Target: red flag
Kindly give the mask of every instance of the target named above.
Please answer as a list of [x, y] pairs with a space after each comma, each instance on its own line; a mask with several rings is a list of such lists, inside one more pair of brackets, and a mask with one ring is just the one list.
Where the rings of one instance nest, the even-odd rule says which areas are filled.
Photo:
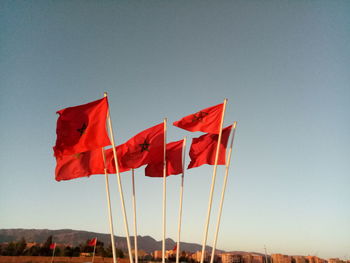
[[[55, 176], [57, 181], [65, 180], [69, 180], [82, 177], [87, 177], [94, 174], [104, 174], [104, 165], [101, 148], [94, 150], [80, 153], [72, 155], [67, 155], [56, 157], [56, 165]], [[114, 162], [113, 152], [111, 148], [105, 151], [106, 160], [107, 174], [116, 173]], [[120, 166], [118, 171], [123, 172], [131, 169], [125, 169], [124, 167]], [[118, 149], [117, 153], [118, 155]]]
[[92, 238], [94, 239], [89, 240], [87, 244], [89, 246], [95, 246], [97, 243], [97, 238]]
[[[123, 155], [126, 151], [126, 146], [125, 144], [121, 144], [121, 145], [116, 146], [116, 151], [117, 155], [119, 172], [121, 173], [127, 171], [128, 171], [132, 168], [125, 167], [121, 161], [121, 159]], [[112, 148], [109, 149], [105, 151], [106, 159], [106, 165], [108, 169], [108, 173], [116, 173], [115, 163], [114, 158], [114, 156]]]
[[151, 162], [160, 162], [163, 160], [164, 134], [164, 123], [162, 123], [147, 129], [141, 132], [130, 139], [122, 146], [121, 153], [122, 151], [120, 161], [123, 167], [132, 168], [137, 168], [143, 165], [147, 164]]
[[110, 145], [110, 141], [106, 129], [106, 121], [108, 109], [108, 102], [106, 97], [83, 105], [66, 108], [56, 112], [60, 115], [57, 121], [57, 127], [56, 131], [57, 135], [56, 144], [54, 147], [55, 156], [68, 155], [84, 152]]
[[173, 249], [174, 252], [178, 251], [177, 250], [177, 245], [176, 243]]
[[[172, 175], [179, 174], [183, 172], [182, 165], [182, 156], [183, 140], [179, 140], [181, 141], [172, 142], [167, 144], [166, 149], [167, 172], [167, 176]], [[151, 177], [163, 177], [163, 162], [160, 162], [156, 163], [150, 163], [146, 166], [145, 171], [145, 175]]]
[[189, 115], [173, 123], [173, 125], [186, 130], [193, 132], [200, 131], [208, 133], [219, 134], [220, 130], [220, 126], [223, 112], [223, 103], [221, 104], [204, 109], [194, 114]]
[[[197, 138], [193, 138], [192, 143], [189, 154], [191, 159], [189, 166], [188, 164], [188, 169], [200, 166], [204, 164], [214, 165], [215, 161], [215, 157], [217, 146], [218, 136], [220, 135], [214, 134], [206, 134]], [[223, 129], [221, 141], [219, 149], [218, 165], [225, 165], [226, 149], [227, 144], [228, 140], [232, 127], [232, 125]]]
[[50, 249], [55, 249], [56, 245], [56, 243], [51, 243], [50, 245]]

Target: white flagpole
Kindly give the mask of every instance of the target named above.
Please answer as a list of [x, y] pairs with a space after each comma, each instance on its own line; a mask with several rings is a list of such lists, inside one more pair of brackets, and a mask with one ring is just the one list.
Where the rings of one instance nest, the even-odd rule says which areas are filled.
[[224, 118], [227, 101], [227, 99], [224, 99], [222, 116], [220, 125], [220, 129], [219, 133], [217, 146], [213, 171], [212, 180], [209, 198], [207, 214], [207, 218], [206, 221], [204, 234], [202, 246], [202, 250], [200, 263], [204, 262], [205, 251], [207, 239], [208, 230], [210, 218], [211, 209], [212, 205], [213, 194], [214, 190], [216, 177], [217, 165], [219, 155], [219, 151], [221, 142], [223, 123], [224, 123]]
[[53, 263], [55, 251], [56, 245], [56, 243], [54, 243], [54, 247], [52, 256], [51, 263]]
[[91, 263], [95, 262], [94, 261], [95, 253], [97, 242], [97, 238], [96, 236], [96, 241], [94, 246], [93, 255], [92, 262]]
[[[111, 139], [113, 153], [116, 170], [117, 179], [120, 197], [120, 201], [121, 201], [123, 215], [124, 221], [124, 226], [126, 235], [127, 243], [128, 250], [130, 263], [133, 263], [132, 251], [131, 250], [129, 233], [127, 217], [126, 213], [122, 187], [119, 169], [117, 156], [114, 139], [114, 135], [113, 131], [109, 108], [108, 111], [108, 121], [109, 131]], [[107, 92], [105, 92], [103, 96], [107, 97]]]
[[136, 211], [136, 197], [135, 190], [134, 173], [134, 169], [132, 169], [132, 191], [133, 195], [132, 196], [133, 203], [134, 221], [134, 241], [135, 259], [135, 263], [138, 263], [138, 253], [137, 236], [137, 228]]
[[164, 146], [163, 153], [164, 157], [163, 162], [163, 231], [162, 250], [162, 263], [165, 263], [165, 247], [166, 227], [166, 171], [167, 173], [166, 164], [166, 140], [167, 122], [167, 118], [164, 118]]
[[220, 204], [219, 209], [215, 236], [213, 245], [212, 250], [210, 263], [213, 263], [214, 261], [215, 252], [217, 241], [220, 224], [221, 218], [222, 210], [225, 194], [226, 187], [227, 183], [229, 169], [230, 165], [232, 149], [235, 135], [236, 127], [237, 122], [234, 122], [233, 126], [232, 135], [229, 152], [228, 153], [226, 164], [225, 175], [223, 184], [222, 189]]
[[113, 226], [112, 211], [111, 209], [110, 198], [109, 183], [106, 165], [106, 161], [104, 149], [102, 147], [102, 153], [104, 164], [104, 168], [106, 187], [106, 191], [108, 208], [109, 220], [110, 229], [111, 239], [111, 243], [113, 258], [113, 263], [117, 263], [115, 245], [114, 233]]
[[185, 136], [183, 140], [182, 157], [182, 168], [183, 170], [181, 178], [180, 192], [179, 211], [178, 228], [178, 232], [176, 256], [176, 263], [179, 263], [180, 245], [180, 240], [181, 226], [182, 212], [183, 194], [184, 183], [185, 165], [185, 161], [186, 143], [186, 138]]

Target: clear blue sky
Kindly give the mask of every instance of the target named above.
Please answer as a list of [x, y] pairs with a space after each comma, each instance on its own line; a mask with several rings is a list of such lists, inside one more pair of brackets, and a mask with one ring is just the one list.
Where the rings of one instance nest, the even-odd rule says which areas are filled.
[[[231, 250], [262, 251], [265, 243], [269, 253], [280, 253], [350, 258], [350, 177], [350, 143], [349, 139], [350, 121], [350, 1], [175, 1], [1, 1], [0, 6], [0, 217], [0, 228], [69, 228], [108, 233], [108, 225], [104, 179], [101, 175], [59, 183], [54, 180], [55, 161], [51, 150], [55, 142], [56, 110], [102, 98], [104, 90], [109, 92], [111, 112], [118, 145], [143, 129], [161, 122], [165, 116], [171, 122], [203, 108], [217, 104], [228, 98], [226, 125], [238, 120], [231, 170], [218, 244], [219, 249]], [[201, 243], [210, 186], [212, 167], [205, 166], [187, 171], [185, 182], [183, 241]], [[162, 180], [145, 178], [142, 167], [136, 171], [139, 233], [161, 239], [161, 214]], [[176, 238], [178, 199], [180, 176], [171, 176], [168, 181], [168, 237]], [[124, 235], [115, 175], [110, 177], [116, 234]], [[122, 177], [129, 217], [131, 223], [131, 176], [126, 172]], [[216, 221], [217, 208], [224, 170], [219, 169], [211, 223]], [[180, 140], [184, 135], [197, 136], [174, 127], [169, 127], [169, 141]], [[212, 223], [207, 244], [212, 244], [214, 230]]]

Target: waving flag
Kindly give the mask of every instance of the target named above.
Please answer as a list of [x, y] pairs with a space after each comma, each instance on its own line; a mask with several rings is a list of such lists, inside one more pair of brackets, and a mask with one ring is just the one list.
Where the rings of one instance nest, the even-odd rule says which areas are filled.
[[164, 123], [161, 123], [145, 130], [139, 133], [127, 141], [122, 147], [121, 152], [121, 156], [120, 161], [123, 167], [128, 168], [137, 168], [148, 163], [153, 162], [157, 163], [162, 162], [163, 158], [164, 138]]
[[[197, 138], [193, 138], [189, 154], [191, 159], [189, 166], [188, 164], [188, 169], [200, 166], [204, 164], [214, 165], [218, 139], [218, 134], [206, 134]], [[232, 127], [232, 125], [223, 129], [221, 141], [219, 149], [218, 165], [225, 165], [226, 148], [228, 140]]]
[[88, 241], [87, 245], [90, 246], [95, 246], [97, 243], [97, 238], [92, 238], [92, 239]]
[[49, 248], [51, 249], [55, 249], [56, 245], [56, 243], [51, 243]]
[[[167, 144], [166, 147], [167, 175], [174, 175], [179, 174], [183, 172], [182, 163], [182, 156], [183, 140], [179, 140], [181, 141], [172, 142]], [[149, 177], [163, 177], [163, 162], [160, 162], [156, 163], [150, 163], [146, 166], [145, 171], [145, 175]]]
[[204, 109], [196, 113], [184, 117], [178, 121], [174, 122], [173, 125], [186, 130], [193, 132], [199, 131], [208, 133], [219, 134], [220, 130], [220, 126], [223, 112], [223, 103], [221, 104]]
[[110, 141], [106, 129], [106, 121], [108, 109], [108, 102], [106, 97], [83, 105], [66, 108], [56, 112], [60, 115], [57, 121], [57, 127], [56, 131], [57, 135], [56, 144], [54, 147], [54, 153], [56, 157], [64, 155], [70, 155], [88, 151], [110, 145]]
[[[87, 177], [91, 175], [98, 174], [104, 174], [104, 165], [102, 153], [102, 149], [97, 149], [90, 151], [84, 152], [71, 155], [67, 155], [56, 157], [56, 162], [55, 179], [58, 181], [75, 179], [76, 178]], [[105, 152], [106, 161], [107, 173], [112, 174], [116, 172], [113, 153], [112, 149], [106, 149]], [[124, 168], [120, 163], [119, 168], [119, 172], [125, 172], [131, 169]], [[117, 155], [119, 156], [120, 152], [119, 147], [121, 146], [117, 146]]]

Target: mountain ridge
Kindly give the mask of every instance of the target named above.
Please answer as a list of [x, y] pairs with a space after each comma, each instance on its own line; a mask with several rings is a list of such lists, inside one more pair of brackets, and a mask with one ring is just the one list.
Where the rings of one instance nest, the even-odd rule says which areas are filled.
[[[35, 229], [13, 228], [11, 229], [0, 229], [0, 243], [6, 242], [17, 241], [24, 237], [27, 242], [31, 242], [44, 243], [51, 234], [53, 237], [53, 241], [60, 244], [75, 246], [85, 242], [89, 239], [96, 237], [100, 241], [104, 242], [105, 246], [110, 245], [110, 234], [82, 230], [66, 229], [51, 230], [49, 229]], [[162, 241], [158, 241], [149, 235], [143, 236], [138, 235], [138, 249], [146, 251], [148, 253], [162, 249]], [[181, 250], [192, 252], [200, 251], [202, 247], [201, 245], [195, 243], [181, 242]], [[117, 248], [127, 251], [127, 243], [125, 237], [117, 236], [115, 234], [115, 243]], [[176, 243], [175, 241], [168, 237], [165, 241], [165, 246], [167, 250], [173, 249]], [[133, 245], [134, 237], [130, 235], [130, 241]], [[206, 251], [211, 251], [211, 246], [206, 246]], [[225, 252], [221, 250], [215, 250], [218, 252]]]

